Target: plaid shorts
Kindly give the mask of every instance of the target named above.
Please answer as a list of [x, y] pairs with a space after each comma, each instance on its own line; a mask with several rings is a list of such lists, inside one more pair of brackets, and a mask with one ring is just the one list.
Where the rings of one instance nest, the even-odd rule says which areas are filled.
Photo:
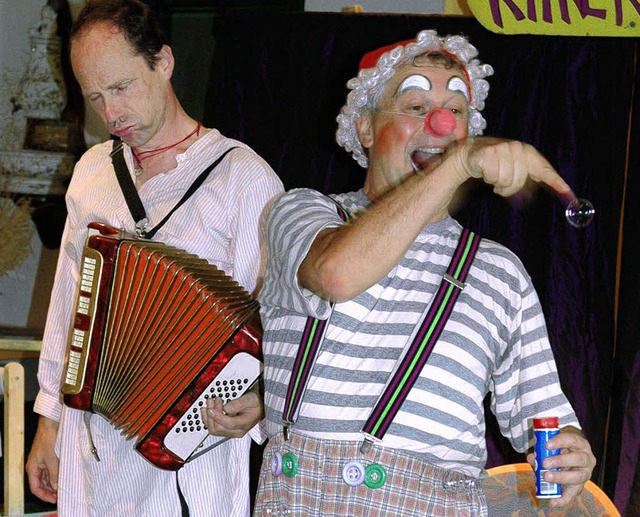
[[[321, 440], [290, 432], [289, 440], [285, 443], [281, 434], [271, 438], [265, 450], [253, 517], [273, 516], [318, 517], [342, 516], [395, 517], [436, 516], [447, 517], [487, 517], [487, 506], [480, 481], [462, 474], [431, 465], [401, 450], [389, 449], [374, 445], [367, 454], [360, 453], [360, 443], [332, 440]], [[356, 461], [364, 467], [377, 464], [386, 471], [386, 482], [378, 488], [371, 488], [364, 483], [352, 487], [343, 478], [343, 470], [348, 463]], [[291, 477], [284, 474], [274, 475], [272, 465], [274, 458], [279, 458], [287, 453], [293, 453], [297, 460], [297, 473]]]

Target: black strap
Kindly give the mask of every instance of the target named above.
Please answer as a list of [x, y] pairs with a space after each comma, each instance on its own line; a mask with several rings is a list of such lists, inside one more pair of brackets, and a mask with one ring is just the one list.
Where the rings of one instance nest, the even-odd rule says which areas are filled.
[[131, 214], [136, 224], [146, 218], [146, 212], [135, 187], [124, 158], [123, 147], [123, 142], [114, 140], [111, 155], [113, 165], [120, 185]]
[[190, 513], [188, 505], [183, 493], [181, 489], [178, 474], [176, 471], [176, 486], [180, 503], [181, 509], [181, 517], [189, 517]]
[[196, 179], [178, 202], [162, 220], [162, 221], [150, 230], [146, 231], [147, 219], [146, 212], [134, 184], [124, 158], [123, 145], [121, 141], [114, 141], [113, 148], [111, 153], [113, 165], [120, 185], [131, 214], [136, 224], [136, 233], [141, 237], [151, 239], [155, 234], [167, 221], [170, 217], [201, 185], [205, 180], [211, 171], [223, 160], [226, 155], [236, 147], [229, 148], [202, 172]]

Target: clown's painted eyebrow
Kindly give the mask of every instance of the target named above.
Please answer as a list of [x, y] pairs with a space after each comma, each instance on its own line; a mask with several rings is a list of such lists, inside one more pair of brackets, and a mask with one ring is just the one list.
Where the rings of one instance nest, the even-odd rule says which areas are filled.
[[420, 90], [431, 91], [431, 82], [424, 76], [415, 74], [408, 77], [403, 80], [399, 87], [397, 91], [397, 95], [401, 95], [405, 92], [409, 90], [420, 89]]
[[467, 85], [460, 77], [454, 76], [448, 81], [447, 85], [447, 89], [453, 92], [459, 91], [465, 97], [467, 102], [469, 102], [469, 93]]

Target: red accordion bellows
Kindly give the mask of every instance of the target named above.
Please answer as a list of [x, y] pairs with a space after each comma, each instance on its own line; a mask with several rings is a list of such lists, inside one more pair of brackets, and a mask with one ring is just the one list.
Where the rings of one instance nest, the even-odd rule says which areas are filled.
[[80, 286], [74, 320], [67, 351], [67, 364], [62, 386], [64, 403], [69, 407], [95, 412], [107, 418], [129, 438], [137, 438], [136, 449], [159, 468], [178, 470], [208, 435], [206, 428], [199, 420], [199, 409], [208, 397], [222, 397], [225, 402], [244, 393], [259, 377], [261, 370], [260, 342], [262, 333], [258, 316], [258, 303], [245, 289], [219, 269], [203, 260], [182, 250], [156, 242], [138, 239], [101, 224], [93, 223], [89, 227], [102, 233], [88, 237], [83, 255]]

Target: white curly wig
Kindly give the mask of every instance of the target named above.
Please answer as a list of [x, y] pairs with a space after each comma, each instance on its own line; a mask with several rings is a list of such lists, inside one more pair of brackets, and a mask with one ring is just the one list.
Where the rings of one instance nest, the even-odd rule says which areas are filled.
[[[470, 136], [481, 135], [487, 123], [480, 113], [488, 94], [489, 84], [484, 78], [493, 74], [493, 68], [487, 64], [483, 64], [476, 58], [478, 51], [464, 36], [452, 35], [441, 37], [433, 30], [423, 30], [410, 42], [399, 43], [395, 46], [385, 47], [392, 49], [380, 55], [374, 67], [362, 68], [356, 77], [349, 80], [346, 85], [350, 90], [346, 102], [337, 118], [338, 124], [336, 135], [337, 143], [351, 153], [360, 166], [368, 168], [368, 160], [357, 134], [355, 121], [364, 115], [374, 111], [380, 99], [385, 84], [401, 65], [412, 63], [415, 57], [427, 53], [442, 52], [463, 65], [471, 87], [471, 97], [469, 108], [468, 132]], [[369, 54], [375, 55], [380, 49]], [[366, 55], [361, 64], [365, 61]]]

